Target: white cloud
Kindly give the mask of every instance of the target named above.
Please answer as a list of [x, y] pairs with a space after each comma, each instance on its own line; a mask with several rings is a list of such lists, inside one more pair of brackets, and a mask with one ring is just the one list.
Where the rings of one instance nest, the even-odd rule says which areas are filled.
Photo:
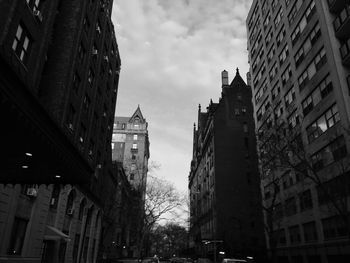
[[161, 163], [161, 169], [158, 173], [172, 181], [181, 189], [187, 189], [187, 182], [192, 152], [192, 136], [193, 122], [197, 122], [197, 109], [198, 103], [203, 104], [202, 110], [206, 107], [210, 99], [217, 101], [221, 93], [221, 81], [220, 74], [223, 69], [228, 70], [233, 77], [235, 68], [239, 67], [242, 75], [248, 71], [246, 44], [246, 34], [245, 21], [251, 1], [239, 0], [114, 0], [113, 19], [115, 26], [117, 39], [121, 55], [122, 63], [116, 114], [121, 117], [131, 115], [139, 103], [144, 115], [148, 119], [151, 145], [151, 159]]

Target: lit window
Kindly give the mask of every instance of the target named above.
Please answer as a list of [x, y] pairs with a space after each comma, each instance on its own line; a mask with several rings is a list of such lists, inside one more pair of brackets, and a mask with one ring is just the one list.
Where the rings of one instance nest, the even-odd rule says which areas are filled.
[[31, 40], [28, 32], [23, 25], [19, 24], [17, 29], [16, 33], [12, 46], [12, 48], [15, 53], [20, 60], [25, 63], [27, 58], [29, 54], [28, 55], [30, 48]]
[[136, 134], [133, 135], [133, 140], [138, 140], [138, 135]]
[[133, 149], [138, 149], [138, 147], [136, 143], [133, 143], [132, 148]]

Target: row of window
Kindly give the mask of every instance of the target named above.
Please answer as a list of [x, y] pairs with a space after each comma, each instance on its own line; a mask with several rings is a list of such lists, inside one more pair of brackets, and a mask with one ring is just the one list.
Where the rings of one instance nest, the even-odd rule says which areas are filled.
[[295, 44], [306, 27], [308, 23], [311, 19], [316, 10], [315, 4], [314, 0], [311, 1], [311, 2], [304, 13], [301, 19], [298, 23], [296, 27], [293, 31], [291, 35], [292, 44], [294, 45]]
[[302, 102], [303, 113], [305, 117], [322, 99], [323, 99], [330, 93], [332, 92], [333, 88], [333, 87], [330, 76], [331, 75], [327, 75], [316, 87]]
[[308, 82], [327, 61], [326, 53], [324, 47], [321, 48], [321, 49], [316, 55], [310, 63], [306, 68], [300, 75], [298, 78], [299, 89], [301, 90], [305, 87]]
[[[343, 237], [347, 236], [347, 228], [345, 223], [343, 219], [339, 216], [334, 216], [322, 219], [322, 224], [323, 234], [325, 239], [329, 239]], [[304, 242], [312, 242], [318, 240], [317, 230], [315, 220], [307, 223], [302, 224], [302, 226], [304, 237]], [[295, 225], [288, 228], [289, 240], [290, 244], [296, 244], [301, 243], [301, 237], [300, 230], [301, 230], [299, 225]], [[273, 238], [278, 245], [286, 245], [286, 236], [285, 229], [280, 229], [273, 234]]]
[[296, 53], [294, 57], [296, 67], [298, 67], [311, 49], [312, 47], [312, 45], [314, 45], [319, 37], [320, 37], [321, 33], [319, 24], [317, 23], [311, 31], [305, 41], [300, 48]]
[[324, 167], [344, 158], [347, 154], [347, 150], [345, 140], [343, 136], [339, 136], [339, 137], [317, 152], [312, 155], [311, 158], [312, 163], [314, 171], [318, 171], [324, 168]]
[[335, 104], [323, 114], [316, 120], [311, 124], [308, 126], [306, 130], [309, 143], [313, 142], [316, 139], [320, 136], [330, 128], [334, 126], [336, 123], [340, 121], [340, 119], [338, 109], [336, 104]]

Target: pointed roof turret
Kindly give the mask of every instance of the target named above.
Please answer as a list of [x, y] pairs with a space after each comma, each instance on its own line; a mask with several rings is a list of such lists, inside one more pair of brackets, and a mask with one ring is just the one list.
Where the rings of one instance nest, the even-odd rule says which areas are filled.
[[140, 106], [139, 104], [136, 110], [132, 116], [129, 120], [129, 122], [134, 122], [132, 121], [136, 118], [139, 118], [140, 122], [145, 122], [145, 120], [142, 114], [140, 107]]
[[230, 85], [230, 87], [234, 87], [233, 88], [237, 86], [244, 86], [245, 88], [246, 84], [242, 78], [239, 73], [239, 69], [237, 66], [236, 70], [236, 74]]

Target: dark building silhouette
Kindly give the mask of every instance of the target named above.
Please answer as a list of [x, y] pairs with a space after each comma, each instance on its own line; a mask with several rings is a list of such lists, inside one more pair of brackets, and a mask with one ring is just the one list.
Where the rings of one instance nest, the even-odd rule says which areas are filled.
[[225, 257], [237, 257], [244, 258], [248, 256], [259, 258], [264, 256], [264, 242], [262, 213], [257, 156], [256, 150], [255, 129], [251, 99], [251, 91], [239, 74], [238, 69], [235, 77], [229, 85], [227, 71], [222, 71], [222, 97], [218, 103], [210, 102], [206, 112], [201, 112], [200, 106], [198, 113], [198, 127], [194, 126], [193, 149], [193, 156], [189, 178], [190, 200], [190, 246], [194, 247], [198, 256], [209, 256], [214, 257], [214, 253], [225, 252]]
[[1, 117], [5, 127], [1, 131], [4, 153], [2, 160], [4, 164], [0, 177], [0, 182], [42, 182], [51, 183], [57, 181], [56, 174], [60, 177], [60, 182], [78, 183], [89, 183], [98, 168], [104, 165], [110, 147], [120, 67], [120, 59], [113, 27], [110, 16], [113, 1], [33, 1], [7, 1], [0, 2], [1, 18], [0, 32], [1, 86]]
[[111, 17], [111, 13], [113, 1], [105, 0], [27, 0], [19, 1], [5, 0], [0, 2], [0, 114], [2, 125], [0, 136], [2, 141], [0, 183], [11, 183], [6, 185], [0, 185], [0, 262], [6, 262], [8, 256], [12, 257], [18, 262], [30, 259], [34, 262], [96, 262], [102, 229], [106, 227], [105, 212], [106, 199], [115, 198], [115, 192], [118, 182], [118, 172], [112, 164], [111, 141], [121, 62]]

